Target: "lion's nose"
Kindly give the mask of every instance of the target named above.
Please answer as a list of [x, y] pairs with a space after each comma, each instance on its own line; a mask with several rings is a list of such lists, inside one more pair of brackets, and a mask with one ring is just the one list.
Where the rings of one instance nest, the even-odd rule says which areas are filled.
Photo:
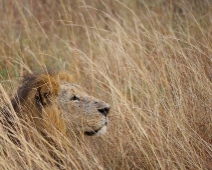
[[107, 106], [105, 107], [97, 110], [99, 111], [99, 112], [105, 116], [107, 116], [109, 112], [110, 108], [111, 107]]

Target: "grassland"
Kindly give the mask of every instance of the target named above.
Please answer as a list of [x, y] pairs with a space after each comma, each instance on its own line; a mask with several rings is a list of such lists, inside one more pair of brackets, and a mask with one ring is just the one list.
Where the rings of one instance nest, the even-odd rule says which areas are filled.
[[[117, 0], [94, 0], [90, 1], [80, 0], [36, 0], [1, 0], [0, 5], [0, 78], [1, 104], [14, 94], [23, 75], [33, 70], [37, 70], [44, 66], [67, 70], [75, 76], [78, 83], [85, 87], [89, 93], [108, 102], [112, 106], [108, 131], [106, 135], [100, 138], [88, 138], [82, 147], [74, 152], [58, 152], [58, 156], [64, 159], [64, 168], [87, 169], [126, 170], [138, 169], [151, 170], [160, 169], [164, 170], [181, 169], [201, 170], [212, 169], [212, 62], [212, 3], [208, 0], [180, 0], [176, 1], [168, 0]], [[53, 160], [45, 149], [39, 149], [19, 134], [19, 138], [24, 147], [20, 148], [10, 142], [1, 129], [0, 134], [2, 140], [0, 162], [0, 168], [5, 170], [40, 169], [58, 169]]]

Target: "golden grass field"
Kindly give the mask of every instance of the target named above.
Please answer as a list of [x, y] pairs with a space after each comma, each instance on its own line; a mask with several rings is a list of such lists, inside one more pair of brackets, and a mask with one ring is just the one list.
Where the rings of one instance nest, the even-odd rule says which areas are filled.
[[[186, 169], [195, 170], [212, 170], [212, 47], [212, 2], [208, 0], [180, 0], [176, 1], [168, 0], [95, 0], [90, 1], [82, 0], [15, 0], [1, 0], [0, 5], [0, 84], [1, 105], [8, 101], [16, 91], [22, 76], [33, 70], [38, 70], [44, 66], [69, 71], [76, 78], [76, 82], [83, 86], [89, 94], [106, 101], [111, 104], [110, 120], [107, 133], [102, 137], [89, 137], [78, 150], [71, 146], [73, 152], [57, 151], [57, 156], [66, 162], [60, 166], [65, 169], [72, 169], [129, 170], [139, 169], [148, 170], [182, 170]], [[0, 129], [0, 170], [29, 170], [33, 169], [54, 170], [58, 168], [44, 146], [41, 150], [31, 142], [27, 141], [22, 134], [16, 134], [24, 147], [20, 148], [8, 139], [7, 135]]]

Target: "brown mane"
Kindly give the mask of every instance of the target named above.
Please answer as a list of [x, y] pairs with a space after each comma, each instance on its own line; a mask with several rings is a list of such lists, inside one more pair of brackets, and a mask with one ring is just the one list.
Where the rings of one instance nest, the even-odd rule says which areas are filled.
[[26, 122], [35, 126], [37, 130], [43, 134], [55, 132], [55, 128], [61, 132], [65, 135], [66, 133], [66, 128], [64, 120], [60, 115], [56, 102], [57, 103], [56, 99], [59, 94], [60, 88], [60, 83], [59, 74], [53, 73], [42, 73], [38, 74], [30, 74], [24, 77], [22, 84], [19, 88], [15, 97], [11, 100], [13, 107], [19, 118]]
[[19, 88], [16, 95], [15, 96], [12, 100], [12, 103], [15, 107], [15, 109], [17, 104], [21, 104], [25, 101], [27, 101], [27, 98], [30, 92], [33, 91], [37, 94], [37, 103], [38, 105], [40, 101], [40, 104], [45, 105], [44, 101], [42, 101], [44, 96], [41, 96], [41, 89], [43, 88], [47, 88], [45, 89], [53, 94], [51, 95], [58, 95], [58, 93], [60, 89], [60, 84], [57, 75], [49, 73], [42, 73], [40, 74], [30, 74], [24, 77], [21, 84], [23, 84]]

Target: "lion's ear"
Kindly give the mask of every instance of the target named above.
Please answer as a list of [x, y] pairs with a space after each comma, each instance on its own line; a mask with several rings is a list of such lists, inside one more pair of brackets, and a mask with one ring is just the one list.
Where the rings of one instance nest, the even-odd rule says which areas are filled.
[[50, 103], [51, 102], [51, 98], [52, 94], [51, 89], [49, 88], [45, 85], [42, 86], [38, 88], [37, 89], [36, 98], [36, 102], [44, 106]]
[[39, 83], [37, 81], [37, 85], [38, 83], [39, 85], [37, 89], [36, 97], [35, 98], [37, 103], [38, 103], [44, 106], [48, 104], [51, 104], [52, 100], [54, 100], [57, 95], [58, 95], [59, 91], [60, 88], [59, 83], [56, 78], [51, 77], [47, 77], [49, 78], [44, 79], [44, 77], [43, 77], [40, 82], [38, 79]]

